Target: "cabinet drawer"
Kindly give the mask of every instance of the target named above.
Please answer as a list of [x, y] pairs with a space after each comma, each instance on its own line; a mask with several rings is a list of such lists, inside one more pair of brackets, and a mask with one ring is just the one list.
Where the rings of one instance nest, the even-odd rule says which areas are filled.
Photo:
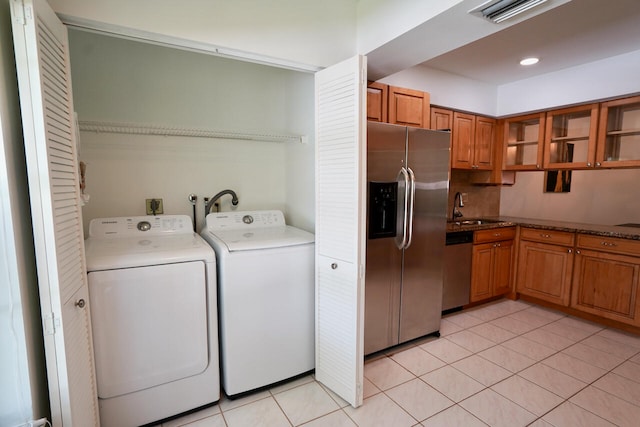
[[575, 234], [570, 232], [565, 232], [553, 230], [528, 228], [523, 227], [521, 230], [520, 239], [525, 240], [569, 246], [573, 246], [574, 242]]
[[606, 237], [581, 234], [578, 234], [577, 239], [577, 246], [581, 248], [591, 249], [599, 251], [605, 251], [607, 252], [625, 254], [635, 256], [640, 256], [640, 241], [636, 240]]
[[485, 230], [474, 231], [474, 243], [484, 243], [497, 241], [508, 240], [514, 239], [516, 232], [514, 227], [502, 227], [498, 228], [494, 228]]

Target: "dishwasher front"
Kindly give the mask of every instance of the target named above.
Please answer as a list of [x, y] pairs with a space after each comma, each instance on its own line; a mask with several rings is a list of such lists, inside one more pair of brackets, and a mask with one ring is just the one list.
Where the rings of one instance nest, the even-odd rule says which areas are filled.
[[473, 231], [456, 231], [454, 232], [447, 232], [444, 256], [443, 289], [443, 298], [442, 311], [444, 312], [461, 307], [469, 303], [470, 296]]

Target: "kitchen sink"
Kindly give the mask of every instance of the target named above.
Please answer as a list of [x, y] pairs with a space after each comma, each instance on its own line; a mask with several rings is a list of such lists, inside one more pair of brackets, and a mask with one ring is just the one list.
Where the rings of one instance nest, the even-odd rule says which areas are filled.
[[501, 222], [500, 220], [490, 219], [469, 219], [465, 220], [455, 221], [451, 221], [449, 222], [458, 225], [479, 225], [497, 223]]

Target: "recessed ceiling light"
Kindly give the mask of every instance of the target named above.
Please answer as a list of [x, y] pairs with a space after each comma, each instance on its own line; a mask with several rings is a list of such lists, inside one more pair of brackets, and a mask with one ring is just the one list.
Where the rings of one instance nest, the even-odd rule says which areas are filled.
[[533, 65], [539, 62], [539, 58], [535, 57], [530, 57], [528, 58], [522, 59], [520, 62], [520, 64], [524, 66]]

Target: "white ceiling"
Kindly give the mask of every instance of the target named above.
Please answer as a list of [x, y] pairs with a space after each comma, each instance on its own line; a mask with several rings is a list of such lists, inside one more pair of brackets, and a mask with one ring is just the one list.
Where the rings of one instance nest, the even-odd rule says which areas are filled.
[[[520, 18], [521, 22], [496, 24], [468, 14], [468, 10], [483, 2], [478, 0], [465, 0], [455, 7], [429, 21], [406, 34], [369, 53], [369, 76], [375, 80], [418, 64], [497, 85], [519, 80], [587, 63], [633, 51], [640, 50], [640, 0], [549, 0], [535, 16]], [[540, 63], [530, 67], [521, 67], [518, 62], [527, 55], [540, 57]]]

